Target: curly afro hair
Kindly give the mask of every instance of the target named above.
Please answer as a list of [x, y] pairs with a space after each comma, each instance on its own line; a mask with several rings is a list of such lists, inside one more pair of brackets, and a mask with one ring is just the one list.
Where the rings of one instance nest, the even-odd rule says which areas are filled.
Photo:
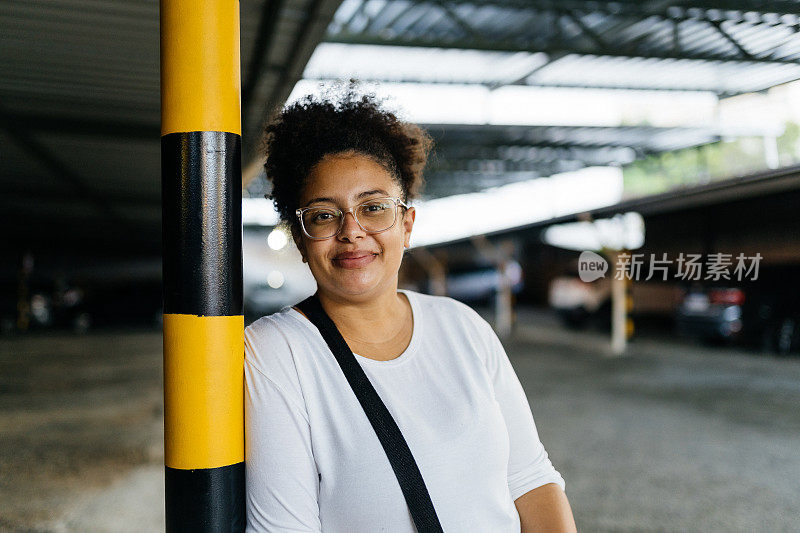
[[395, 114], [382, 108], [374, 94], [357, 95], [357, 82], [352, 78], [343, 92], [337, 87], [327, 90], [320, 99], [311, 94], [282, 109], [277, 110], [264, 127], [263, 148], [266, 158], [265, 164], [266, 176], [272, 183], [272, 192], [264, 196], [273, 201], [282, 221], [295, 231], [300, 228], [294, 214], [307, 179], [316, 164], [327, 155], [354, 152], [372, 158], [386, 169], [401, 187], [405, 203], [418, 195], [423, 185], [422, 172], [433, 144], [431, 137], [419, 126], [399, 120]]

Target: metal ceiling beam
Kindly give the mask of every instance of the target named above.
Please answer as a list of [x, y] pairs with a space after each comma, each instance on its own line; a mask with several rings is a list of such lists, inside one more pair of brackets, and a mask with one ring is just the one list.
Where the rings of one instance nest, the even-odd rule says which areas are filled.
[[[508, 83], [491, 83], [487, 84], [491, 90], [494, 90], [507, 85], [513, 85], [528, 86], [526, 80], [541, 70], [550, 65], [563, 58], [567, 54], [554, 54], [552, 55], [548, 55], [545, 62], [530, 69], [520, 76]], [[549, 86], [545, 83], [536, 83], [535, 86]]]
[[581, 15], [569, 11], [565, 11], [560, 14], [571, 22], [601, 50], [607, 50], [611, 48], [609, 46], [603, 38], [603, 37], [587, 26], [583, 21]]
[[573, 160], [597, 162], [603, 161], [611, 163], [629, 163], [631, 154], [635, 147], [571, 146], [538, 144], [510, 143], [483, 143], [474, 142], [470, 143], [437, 144], [437, 154], [441, 160], [468, 160], [487, 159], [532, 162], [550, 160]]
[[[368, 1], [363, 1], [358, 7], [350, 16], [344, 25], [350, 25], [360, 17], [366, 17], [365, 12], [366, 8], [369, 3]], [[369, 26], [369, 24], [366, 25]]]
[[[629, 148], [635, 151], [639, 157], [663, 152], [664, 151], [654, 146], [643, 144], [638, 144], [621, 140], [617, 140], [593, 143], [589, 142], [582, 142], [568, 139], [560, 142], [539, 141], [527, 143], [517, 143], [507, 142], [500, 140], [490, 140], [480, 145], [482, 147], [502, 147], [513, 146], [537, 148], [566, 149], [610, 149]], [[462, 144], [457, 141], [439, 141], [436, 144], [437, 148], [444, 149], [447, 145], [458, 146]], [[684, 147], [691, 147], [716, 142], [721, 139], [716, 137], [699, 143], [692, 143]], [[665, 150], [667, 151], [681, 148], [676, 148], [671, 147]]]
[[748, 0], [678, 0], [663, 2], [646, 2], [639, 0], [615, 0], [611, 2], [592, 0], [447, 0], [452, 4], [457, 5], [488, 6], [512, 9], [576, 9], [614, 15], [663, 15], [670, 18], [670, 11], [677, 12], [691, 10], [703, 16], [715, 12], [753, 13], [759, 16], [774, 14], [787, 14], [800, 16], [800, 4], [792, 0], [770, 0], [755, 2]]
[[[641, 91], [680, 92], [706, 92], [715, 94], [721, 98], [735, 96], [749, 91], [727, 92], [719, 92], [706, 87], [677, 87], [627, 86], [611, 86], [598, 83], [576, 83], [537, 81], [532, 84], [525, 83], [526, 79], [553, 62], [548, 62], [509, 82], [488, 82], [468, 80], [430, 80], [417, 77], [401, 77], [390, 80], [383, 78], [368, 76], [358, 77], [359, 80], [365, 82], [422, 83], [436, 85], [462, 85], [483, 86], [493, 90], [508, 86], [559, 88], [597, 89], [626, 91], [630, 90]], [[305, 76], [305, 80], [324, 82], [334, 82], [337, 78], [322, 76]]]
[[748, 59], [727, 57], [705, 53], [686, 53], [643, 51], [600, 50], [565, 44], [542, 46], [531, 43], [526, 45], [511, 41], [484, 41], [479, 43], [468, 39], [441, 40], [428, 38], [410, 38], [396, 37], [390, 38], [342, 32], [327, 37], [326, 42], [349, 44], [380, 45], [486, 51], [501, 52], [515, 52], [524, 51], [534, 53], [593, 56], [599, 56], [635, 59], [658, 59], [691, 60], [726, 63], [771, 64], [800, 65], [800, 60], [790, 60], [770, 58]]
[[[391, 26], [397, 22], [401, 18], [414, 8], [414, 4], [409, 4], [395, 14], [390, 20], [385, 22], [383, 26]], [[378, 16], [374, 17], [370, 24], [367, 27], [367, 31], [371, 31], [373, 30], [372, 26], [379, 17], [383, 13], [383, 9]], [[388, 2], [384, 9], [390, 5]]]
[[447, 13], [448, 17], [463, 31], [475, 41], [481, 43], [486, 39], [466, 20], [461, 17], [447, 0], [436, 0], [436, 4]]
[[748, 51], [734, 38], [722, 27], [721, 22], [713, 21], [711, 24], [723, 38], [736, 48], [743, 58], [757, 61], [757, 59]]
[[[577, 159], [537, 161], [523, 161], [501, 160], [465, 159], [461, 160], [450, 160], [444, 165], [436, 166], [431, 169], [431, 174], [454, 172], [486, 172], [498, 174], [521, 172], [548, 172], [554, 169], [568, 169], [581, 168], [592, 164], [592, 163]], [[595, 163], [596, 164], [608, 165], [614, 162]], [[431, 181], [430, 175], [427, 179]]]
[[[676, 9], [691, 10], [703, 12], [727, 12], [752, 13], [760, 15], [775, 14], [789, 14], [800, 15], [800, 4], [792, 0], [765, 0], [756, 2], [749, 0], [676, 0], [661, 2], [643, 2], [639, 0], [615, 0], [613, 3], [624, 12], [628, 11], [648, 14], [655, 14], [664, 13], [670, 9]], [[604, 2], [594, 2], [590, 0], [564, 0], [563, 5], [577, 4], [587, 6], [597, 6], [602, 10]], [[562, 4], [560, 0], [531, 0], [534, 4], [545, 3], [553, 4], [555, 3]], [[610, 10], [615, 8], [608, 6]]]
[[[437, 152], [444, 153], [451, 149], [459, 150], [465, 146], [473, 146], [475, 150], [511, 147], [589, 150], [602, 150], [626, 148], [633, 149], [639, 157], [662, 152], [721, 141], [721, 136], [712, 131], [698, 131], [684, 128], [685, 133], [693, 133], [689, 143], [682, 146], [667, 146], [658, 141], [658, 134], [673, 128], [642, 128], [637, 132], [635, 128], [626, 126], [615, 127], [549, 127], [545, 128], [533, 127], [527, 129], [531, 130], [542, 129], [542, 134], [531, 139], [525, 138], [526, 133], [519, 127], [514, 127], [516, 134], [508, 135], [490, 126], [482, 126], [480, 131], [452, 125], [423, 125], [435, 139]], [[582, 133], [594, 130], [596, 138], [580, 140]], [[563, 140], [548, 140], [547, 135], [548, 128], [558, 135]], [[629, 133], [627, 137], [614, 135], [615, 131], [624, 134]], [[481, 139], [477, 144], [474, 139]]]

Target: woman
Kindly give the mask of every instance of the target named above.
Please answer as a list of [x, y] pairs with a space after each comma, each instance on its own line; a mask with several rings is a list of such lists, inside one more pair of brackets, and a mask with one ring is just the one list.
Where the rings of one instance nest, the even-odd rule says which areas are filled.
[[[271, 196], [318, 284], [317, 296], [398, 425], [418, 465], [444, 532], [575, 531], [575, 526], [560, 474], [554, 469], [540, 441], [525, 394], [501, 344], [488, 323], [467, 306], [452, 299], [398, 289], [398, 273], [405, 248], [409, 248], [416, 210], [408, 204], [419, 188], [431, 140], [419, 127], [401, 122], [369, 96], [357, 97], [352, 87], [337, 101], [310, 96], [284, 109], [266, 126], [266, 171], [273, 184]], [[297, 308], [288, 307], [254, 322], [245, 331], [247, 531], [398, 532], [416, 531], [405, 499], [381, 443], [333, 355], [317, 329]]]

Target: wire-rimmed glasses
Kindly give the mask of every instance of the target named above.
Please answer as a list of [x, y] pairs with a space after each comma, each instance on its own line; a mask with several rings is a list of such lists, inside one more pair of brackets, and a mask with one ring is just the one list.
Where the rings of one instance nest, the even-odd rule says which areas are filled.
[[396, 222], [398, 207], [409, 208], [400, 198], [392, 197], [382, 197], [368, 200], [344, 210], [335, 207], [323, 206], [313, 206], [296, 209], [296, 214], [300, 221], [302, 230], [307, 237], [317, 240], [327, 239], [336, 236], [344, 225], [344, 219], [347, 213], [352, 212], [356, 223], [367, 233], [380, 233], [393, 227]]

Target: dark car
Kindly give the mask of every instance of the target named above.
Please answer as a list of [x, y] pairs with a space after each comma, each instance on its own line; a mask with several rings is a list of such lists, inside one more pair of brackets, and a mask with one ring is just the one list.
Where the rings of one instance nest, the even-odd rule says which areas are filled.
[[745, 301], [744, 291], [735, 287], [707, 289], [700, 287], [696, 287], [687, 292], [677, 309], [676, 322], [677, 330], [680, 335], [708, 340], [736, 340], [742, 335], [743, 325], [743, 305]]
[[[447, 273], [446, 280], [447, 295], [453, 298], [469, 304], [478, 305], [490, 305], [503, 282], [500, 270], [495, 265], [464, 265], [450, 268]], [[518, 262], [513, 261], [507, 266], [506, 275], [512, 293], [516, 294], [520, 292], [523, 286], [522, 270]]]
[[789, 267], [768, 269], [760, 279], [737, 284], [713, 285], [695, 284], [687, 290], [676, 312], [677, 334], [712, 342], [746, 345], [766, 351], [776, 352], [781, 354], [796, 353], [800, 351], [800, 285], [798, 279], [799, 271]]

